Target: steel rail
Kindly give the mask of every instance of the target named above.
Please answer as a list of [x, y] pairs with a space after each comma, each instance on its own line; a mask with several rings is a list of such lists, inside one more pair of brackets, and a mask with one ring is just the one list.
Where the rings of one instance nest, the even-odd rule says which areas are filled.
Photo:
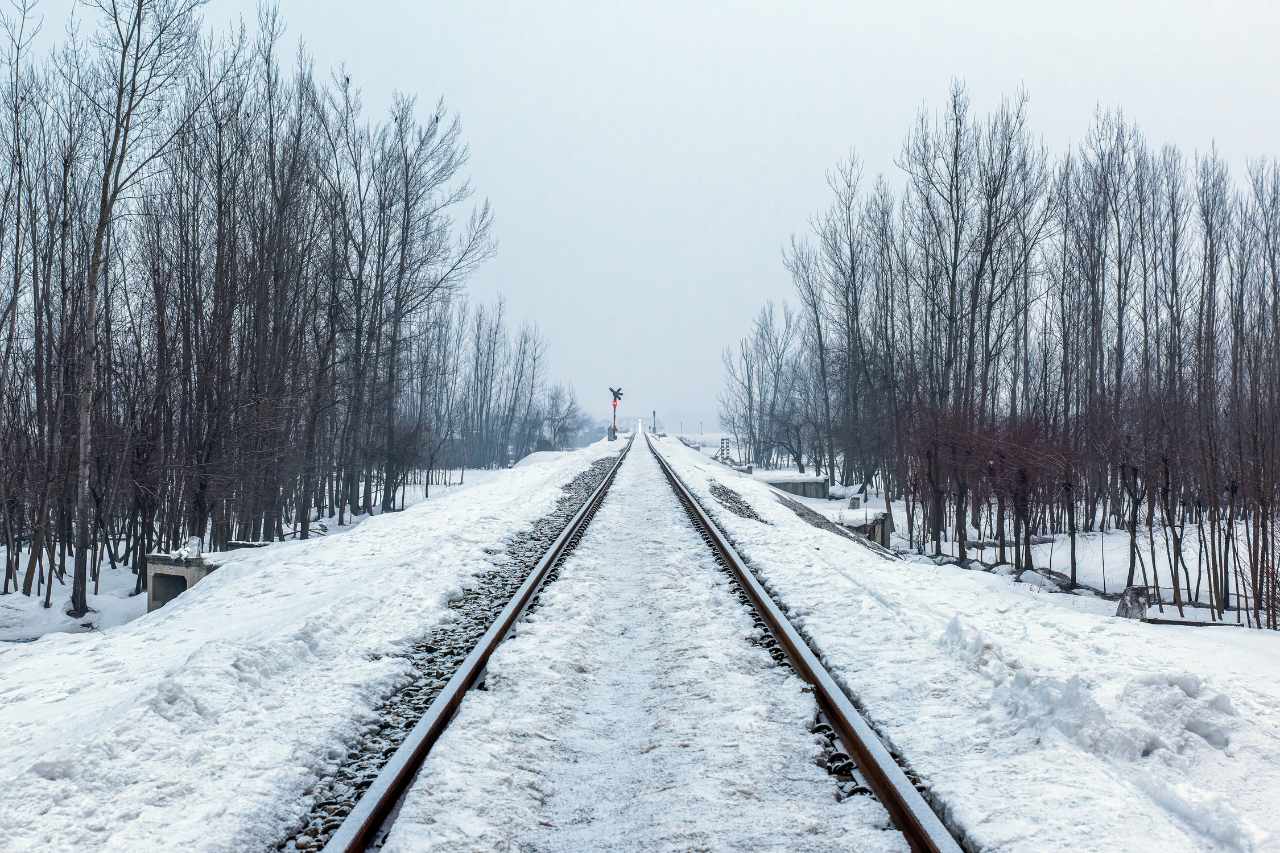
[[634, 440], [633, 433], [610, 470], [539, 561], [510, 600], [464, 660], [421, 718], [323, 848], [324, 853], [362, 853], [380, 842], [393, 819], [403, 795], [411, 785], [417, 772], [459, 708], [466, 693], [480, 678], [493, 652], [511, 632], [537, 595], [549, 571], [578, 543], [602, 502]]
[[961, 853], [961, 846], [911, 782], [880, 739], [799, 632], [752, 572], [671, 465], [657, 449], [646, 432], [646, 441], [685, 509], [720, 561], [733, 573], [755, 608], [787, 655], [796, 672], [812, 686], [820, 708], [871, 789], [879, 799], [913, 850], [922, 853]]

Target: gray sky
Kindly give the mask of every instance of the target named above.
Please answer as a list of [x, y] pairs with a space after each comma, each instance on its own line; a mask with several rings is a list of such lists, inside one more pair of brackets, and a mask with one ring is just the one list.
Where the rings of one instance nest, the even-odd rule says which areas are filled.
[[[779, 249], [826, 200], [824, 172], [852, 148], [863, 158], [868, 179], [893, 168], [903, 135], [921, 103], [941, 104], [953, 76], [964, 79], [979, 110], [1023, 85], [1031, 95], [1032, 126], [1056, 153], [1083, 135], [1096, 104], [1123, 107], [1154, 143], [1175, 142], [1190, 156], [1214, 142], [1238, 171], [1249, 157], [1280, 154], [1280, 14], [1269, 1], [1073, 0], [1069, 2], [732, 2], [432, 2], [279, 0], [292, 39], [302, 38], [321, 70], [345, 62], [371, 110], [382, 110], [395, 89], [418, 94], [427, 106], [441, 94], [463, 120], [476, 192], [494, 204], [500, 253], [472, 282], [477, 299], [505, 295], [514, 320], [535, 319], [549, 340], [553, 372], [574, 384], [584, 408], [597, 417], [608, 415], [608, 384], [626, 389], [623, 412], [634, 417], [655, 408], [670, 427], [715, 429], [721, 349], [742, 335], [763, 300], [791, 296]], [[255, 13], [253, 0], [212, 0], [205, 13], [210, 25]], [[44, 9], [58, 32], [67, 0], [51, 0]]]

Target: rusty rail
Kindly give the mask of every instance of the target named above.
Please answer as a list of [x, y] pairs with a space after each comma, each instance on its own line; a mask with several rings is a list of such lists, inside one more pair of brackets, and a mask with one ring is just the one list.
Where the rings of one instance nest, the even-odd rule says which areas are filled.
[[457, 711], [467, 691], [479, 680], [493, 652], [509, 634], [536, 596], [550, 570], [578, 543], [602, 502], [634, 440], [633, 433], [609, 472], [562, 531], [420, 719], [323, 848], [324, 853], [361, 853], [380, 844], [389, 829], [402, 798], [433, 747]]
[[857, 765], [858, 769], [907, 840], [912, 850], [924, 853], [961, 853], [961, 846], [917, 790], [882, 742], [798, 631], [791, 623], [685, 484], [646, 434], [648, 445], [689, 516], [720, 562], [732, 571], [753, 605], [787, 655], [795, 671], [812, 686], [820, 709]]

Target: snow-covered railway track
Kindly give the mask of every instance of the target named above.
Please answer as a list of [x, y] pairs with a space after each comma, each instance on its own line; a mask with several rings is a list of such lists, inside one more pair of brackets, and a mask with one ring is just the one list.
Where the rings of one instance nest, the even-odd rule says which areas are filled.
[[[432, 849], [450, 834], [438, 821], [461, 827], [462, 847], [454, 836], [439, 849], [470, 849], [473, 842], [531, 837], [529, 849], [595, 849], [603, 844], [630, 849], [695, 847], [723, 832], [734, 839], [730, 846], [752, 848], [757, 838], [789, 838], [809, 849], [833, 850], [832, 839], [845, 838], [852, 849], [900, 849], [904, 842], [915, 851], [960, 851], [958, 845], [851, 703], [652, 442], [647, 440], [654, 460], [623, 476], [626, 484], [576, 556], [569, 590], [552, 594], [556, 613], [537, 619], [520, 652], [495, 670], [505, 687], [489, 694], [431, 760], [426, 788], [413, 782], [471, 688], [480, 682], [490, 657], [534, 603], [585, 534], [630, 448], [630, 443], [439, 694], [324, 846], [325, 851], [363, 851], [387, 845], [398, 850]], [[742, 652], [714, 650], [733, 619], [734, 599], [746, 604], [755, 629], [748, 638], [795, 675], [767, 675]], [[807, 726], [787, 714], [812, 702], [817, 705], [818, 770], [803, 771], [788, 758], [807, 736]], [[698, 786], [703, 761], [708, 779], [742, 778], [726, 796], [688, 792], [702, 816], [679, 814], [681, 797], [666, 805], [667, 790]], [[870, 790], [879, 802], [841, 812], [820, 794], [825, 776], [836, 781], [838, 799]], [[742, 835], [743, 803], [754, 803], [772, 835]], [[519, 819], [522, 786], [505, 776], [507, 766], [528, 777], [538, 806]], [[717, 755], [717, 710], [732, 713], [729, 756]], [[708, 721], [689, 716], [691, 693], [707, 704]], [[868, 831], [889, 829], [889, 820], [902, 833], [855, 838], [860, 820]], [[716, 565], [727, 572], [732, 582], [697, 580]], [[636, 796], [653, 808], [653, 815], [625, 814]], [[540, 681], [556, 668], [555, 660], [570, 667], [566, 680]], [[796, 675], [812, 688], [812, 701], [796, 693]], [[491, 749], [502, 755], [496, 774], [484, 757]], [[684, 511], [670, 504], [659, 470]], [[513, 676], [526, 684], [523, 694], [511, 694]], [[634, 566], [658, 568], [653, 577]]]
[[564, 487], [566, 494], [560, 505], [507, 548], [513, 560], [493, 572], [482, 589], [468, 590], [455, 604], [460, 617], [420, 641], [409, 655], [420, 677], [390, 700], [361, 743], [350, 749], [336, 776], [318, 783], [314, 803], [304, 825], [276, 846], [286, 850], [364, 851], [378, 844], [393, 820], [400, 799], [470, 688], [481, 680], [489, 657], [533, 603], [558, 564], [575, 548], [603, 500], [632, 444], [630, 440], [616, 457], [600, 460]]
[[743, 600], [751, 607], [757, 620], [772, 638], [764, 641], [772, 654], [785, 660], [812, 687], [822, 717], [845, 751], [828, 756], [828, 768], [837, 776], [847, 775], [866, 783], [885, 808], [913, 851], [945, 851], [957, 853], [962, 849], [898, 763], [773, 598], [747, 566], [728, 539], [646, 434], [646, 442], [696, 530], [712, 551], [718, 564], [735, 579]]

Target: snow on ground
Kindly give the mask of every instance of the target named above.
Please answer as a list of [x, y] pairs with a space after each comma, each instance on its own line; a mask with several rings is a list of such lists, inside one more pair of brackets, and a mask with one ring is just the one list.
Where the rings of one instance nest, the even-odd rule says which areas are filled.
[[[15, 592], [0, 596], [0, 649], [6, 641], [28, 641], [52, 632], [75, 632], [106, 629], [133, 620], [146, 611], [146, 595], [132, 595], [138, 578], [126, 567], [113, 568], [104, 558], [100, 571], [98, 595], [93, 594], [93, 583], [90, 579], [89, 601], [92, 611], [83, 618], [73, 619], [66, 614], [70, 596], [70, 566], [65, 584], [55, 582], [49, 609], [43, 606], [44, 595], [25, 596]], [[21, 556], [21, 566], [25, 572], [26, 556], [25, 550]], [[0, 547], [0, 561], [5, 550]]]
[[795, 470], [783, 469], [775, 469], [773, 470], [755, 470], [752, 475], [756, 479], [766, 482], [774, 483], [779, 482], [820, 482], [824, 479], [809, 472], [802, 474]]
[[119, 627], [86, 634], [51, 634], [28, 644], [0, 644], [0, 778], [5, 780], [0, 832], [4, 850], [263, 850], [304, 814], [309, 784], [344, 753], [339, 745], [352, 739], [386, 693], [404, 677], [408, 666], [393, 655], [449, 613], [446, 602], [493, 559], [485, 551], [552, 508], [563, 484], [593, 461], [620, 448], [603, 441], [579, 452], [504, 473], [481, 485], [418, 504], [404, 512], [374, 517], [344, 536], [285, 543], [242, 553], [167, 606]]
[[[879, 558], [861, 546], [809, 526], [775, 501], [769, 488], [668, 440], [659, 444], [800, 624], [891, 744], [902, 751], [950, 810], [954, 820], [987, 851], [1280, 851], [1280, 812], [1274, 806], [1280, 783], [1280, 634], [1239, 629], [1156, 626], [1062, 606], [1077, 597], [1051, 594], [986, 573]], [[768, 524], [722, 512], [707, 490], [710, 477], [740, 492]]]
[[683, 441], [699, 445], [702, 453], [708, 456], [713, 456], [719, 451], [722, 438], [729, 438], [731, 451], [736, 453], [736, 444], [733, 434], [717, 431], [710, 432], [681, 432], [678, 437]]
[[553, 460], [563, 455], [566, 451], [535, 451], [528, 454], [515, 463], [515, 467], [523, 467], [544, 462]]
[[[1123, 592], [1127, 580], [1130, 544], [1127, 530], [1110, 529], [1105, 532], [1077, 532], [1077, 582], [1107, 593]], [[1135, 584], [1143, 585], [1143, 565], [1147, 570], [1148, 585], [1152, 585], [1152, 543], [1166, 615], [1175, 615], [1169, 568], [1172, 551], [1157, 517], [1153, 544], [1145, 529], [1139, 528], [1137, 539], [1141, 560], [1136, 569]], [[883, 497], [872, 492], [867, 505], [857, 509], [849, 509], [847, 500], [795, 498], [836, 523], [860, 524], [885, 509]], [[1179, 573], [1184, 601], [1197, 600], [1207, 604], [1209, 599], [1208, 576], [1200, 582], [1197, 595], [1197, 555], [1199, 551], [1199, 538], [1194, 525], [1187, 525], [1184, 530], [1183, 556], [1187, 568]], [[1070, 575], [1070, 546], [1067, 534], [1059, 534], [1031, 547], [1035, 567]], [[970, 528], [967, 552], [970, 558], [992, 563], [998, 560], [998, 549], [994, 547], [978, 548], [972, 543], [991, 536], [990, 532]], [[901, 499], [890, 502], [896, 530], [894, 544], [904, 549], [908, 547], [906, 506]], [[778, 480], [797, 477], [795, 472], [756, 472], [757, 479]], [[1248, 549], [1243, 523], [1237, 526], [1237, 544], [1242, 551]], [[955, 541], [943, 541], [942, 550], [945, 555], [956, 556], [957, 548]], [[921, 509], [916, 506], [915, 529], [918, 538], [921, 524]], [[1153, 601], [1152, 615], [1162, 615]], [[1012, 559], [1012, 552], [1006, 548], [1006, 559]], [[1228, 614], [1228, 621], [1235, 621], [1235, 614]], [[1190, 594], [1185, 580], [1190, 575]], [[933, 554], [931, 543], [925, 553]], [[1187, 618], [1198, 618], [1190, 611]]]
[[[69, 567], [65, 583], [55, 580], [49, 609], [43, 606], [44, 594], [25, 596], [15, 592], [0, 596], [0, 642], [27, 642], [53, 632], [76, 633], [111, 628], [135, 619], [146, 613], [146, 594], [134, 595], [137, 578], [128, 567], [112, 568], [105, 552], [101, 558], [98, 592], [94, 594], [92, 578], [89, 583], [88, 602], [91, 612], [76, 620], [65, 613], [70, 604], [71, 582]], [[451, 485], [432, 485], [429, 492], [432, 499], [488, 482], [503, 473], [494, 469], [449, 473]], [[376, 515], [357, 515], [347, 517], [347, 523], [339, 526], [334, 515], [325, 519], [329, 536], [345, 534]], [[426, 500], [421, 483], [408, 486], [405, 498], [406, 508]], [[20, 564], [25, 572], [28, 551], [20, 554]], [[0, 562], [5, 549], [0, 546]]]
[[448, 484], [433, 484], [413, 483], [403, 488], [405, 509], [429, 498], [433, 500], [437, 497], [486, 483], [503, 475], [503, 469], [452, 469], [443, 472], [436, 470], [436, 477], [442, 474], [448, 478]]
[[906, 848], [878, 803], [862, 796], [836, 802], [836, 782], [815, 764], [820, 748], [809, 732], [816, 708], [797, 677], [747, 640], [753, 624], [684, 514], [644, 443], [634, 447], [591, 528], [514, 639], [499, 648], [488, 667], [487, 690], [472, 692], [426, 763], [394, 826], [387, 851], [559, 850], [889, 850]]

